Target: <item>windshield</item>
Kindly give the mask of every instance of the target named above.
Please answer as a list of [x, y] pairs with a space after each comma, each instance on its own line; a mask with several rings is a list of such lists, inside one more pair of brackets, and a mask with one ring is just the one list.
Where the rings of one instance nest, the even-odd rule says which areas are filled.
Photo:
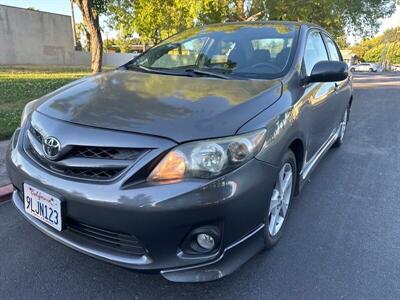
[[194, 28], [171, 37], [143, 54], [130, 63], [126, 67], [143, 67], [142, 70], [170, 70], [178, 73], [193, 70], [204, 71], [240, 77], [255, 78], [272, 78], [280, 76], [288, 64], [289, 59], [298, 30], [298, 25], [258, 23], [246, 23], [242, 24], [231, 24], [215, 25], [204, 27]]

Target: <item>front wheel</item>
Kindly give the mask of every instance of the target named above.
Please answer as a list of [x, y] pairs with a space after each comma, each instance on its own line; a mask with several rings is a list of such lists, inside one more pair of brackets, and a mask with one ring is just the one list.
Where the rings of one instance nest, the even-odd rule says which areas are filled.
[[297, 169], [295, 156], [292, 151], [288, 150], [283, 157], [279, 171], [270, 201], [268, 212], [265, 221], [265, 248], [272, 248], [280, 239], [287, 219], [291, 201], [293, 197], [297, 176]]
[[340, 125], [338, 138], [337, 139], [333, 145], [333, 147], [339, 147], [343, 144], [348, 122], [349, 118], [349, 107], [347, 107], [343, 115]]

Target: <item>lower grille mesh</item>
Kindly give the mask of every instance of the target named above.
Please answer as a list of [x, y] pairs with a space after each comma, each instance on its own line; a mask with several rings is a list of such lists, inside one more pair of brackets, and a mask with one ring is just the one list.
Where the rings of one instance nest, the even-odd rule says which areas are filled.
[[67, 219], [67, 229], [83, 238], [88, 239], [92, 242], [99, 244], [101, 246], [109, 248], [115, 251], [121, 252], [137, 256], [143, 256], [146, 252], [144, 248], [136, 237], [128, 234], [120, 233], [115, 232], [80, 223], [77, 222], [71, 219]]

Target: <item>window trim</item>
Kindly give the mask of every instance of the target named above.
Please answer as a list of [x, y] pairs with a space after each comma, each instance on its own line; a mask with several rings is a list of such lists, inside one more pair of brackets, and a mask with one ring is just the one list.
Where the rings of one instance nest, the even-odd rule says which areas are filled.
[[339, 56], [339, 61], [342, 62], [343, 62], [343, 58], [340, 50], [336, 42], [330, 35], [325, 32], [321, 32], [321, 34], [323, 38], [328, 55], [330, 61], [333, 61], [329, 50], [328, 43], [328, 39], [332, 41]]
[[302, 74], [304, 78], [307, 78], [308, 76], [305, 68], [305, 64], [304, 59], [306, 51], [308, 39], [311, 34], [315, 32], [316, 32], [320, 35], [326, 52], [329, 61], [330, 59], [329, 52], [328, 50], [324, 39], [322, 30], [318, 28], [310, 28], [307, 32], [305, 40], [303, 49], [302, 66]]

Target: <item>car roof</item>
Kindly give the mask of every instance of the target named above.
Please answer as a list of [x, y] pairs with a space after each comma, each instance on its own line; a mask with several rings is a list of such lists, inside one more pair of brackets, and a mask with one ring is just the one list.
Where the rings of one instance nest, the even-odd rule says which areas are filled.
[[312, 23], [299, 21], [241, 21], [239, 22], [232, 22], [218, 23], [206, 25], [201, 26], [204, 27], [222, 26], [220, 27], [228, 26], [242, 26], [247, 24], [250, 25], [256, 25], [260, 26], [265, 25], [266, 27], [272, 25], [288, 25], [301, 27], [300, 26], [316, 28], [314, 27], [316, 27], [322, 30], [324, 30], [323, 28], [318, 25]]
[[235, 26], [239, 26], [237, 27], [248, 25], [250, 26], [255, 25], [261, 27], [259, 26], [265, 25], [265, 27], [267, 27], [273, 25], [282, 25], [293, 26], [298, 27], [298, 29], [304, 28], [305, 30], [313, 28], [313, 29], [317, 29], [323, 32], [332, 38], [333, 38], [332, 34], [330, 33], [325, 29], [318, 25], [311, 23], [299, 21], [242, 21], [238, 22], [232, 22], [218, 23], [199, 26], [204, 28], [211, 27], [221, 27], [222, 30], [224, 27]]

